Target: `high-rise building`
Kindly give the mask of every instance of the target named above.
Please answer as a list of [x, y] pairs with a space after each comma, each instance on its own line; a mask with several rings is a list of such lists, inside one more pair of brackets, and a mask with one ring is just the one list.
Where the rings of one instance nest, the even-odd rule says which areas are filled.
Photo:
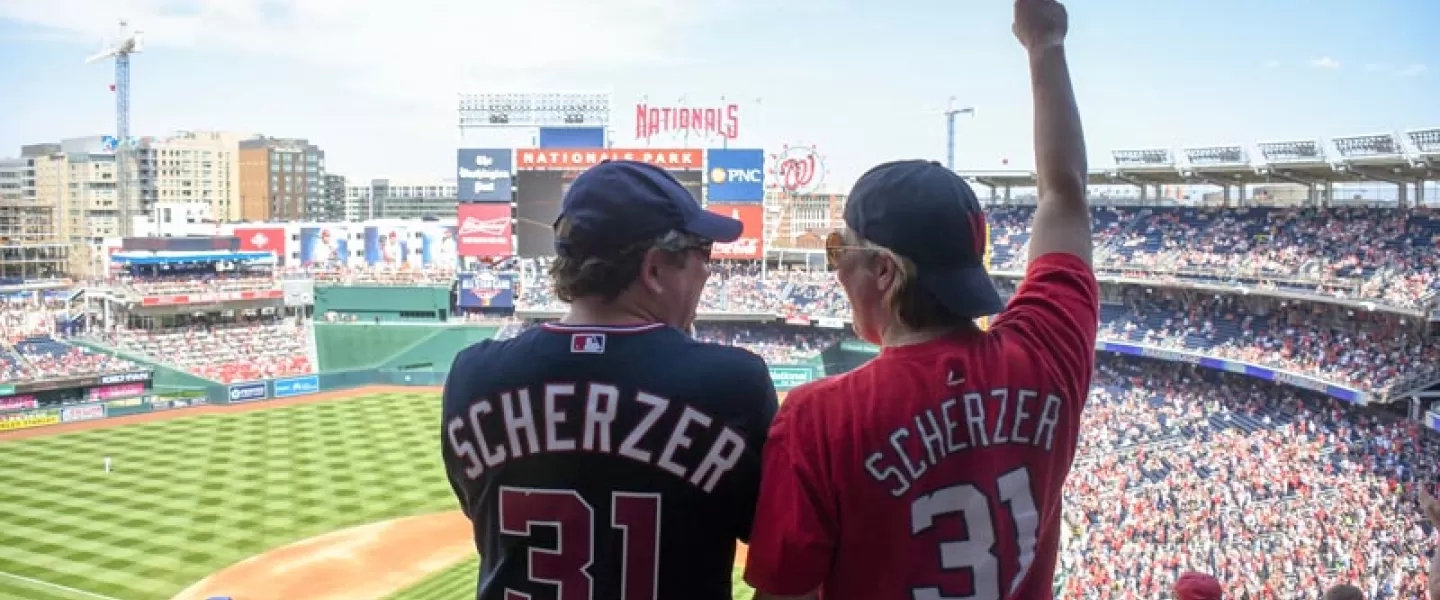
[[325, 190], [322, 214], [318, 220], [326, 222], [335, 222], [348, 221], [346, 210], [346, 178], [341, 175], [327, 174], [325, 178]]
[[240, 169], [240, 142], [260, 137], [256, 134], [220, 132], [179, 132], [169, 137], [155, 140], [148, 145], [149, 153], [153, 160], [153, 184], [156, 194], [156, 201], [166, 203], [194, 203], [209, 204], [212, 217], [221, 221], [237, 221], [241, 219]]
[[40, 196], [37, 186], [36, 161], [60, 149], [56, 143], [23, 147], [20, 158], [0, 159], [0, 278], [29, 280], [59, 278], [69, 271], [70, 244], [61, 240], [57, 230], [57, 209], [55, 196]]
[[434, 179], [373, 179], [368, 186], [348, 185], [346, 196], [346, 220], [385, 219], [420, 219], [429, 217], [440, 218], [452, 217], [456, 215], [458, 199], [457, 184], [455, 178], [438, 178]]
[[239, 142], [240, 200], [240, 219], [248, 221], [283, 221], [308, 220], [319, 216], [325, 191], [325, 159], [323, 150], [303, 139], [287, 139], [266, 137]]
[[[103, 269], [101, 258], [93, 255], [104, 238], [121, 235], [120, 206], [116, 178], [116, 157], [113, 137], [92, 136], [62, 140], [59, 144], [43, 144], [24, 147], [21, 152], [33, 168], [36, 207], [53, 207], [49, 225], [54, 241], [68, 248], [66, 271], [77, 276], [98, 275], [97, 268]], [[153, 170], [153, 154], [146, 139], [132, 140], [131, 193], [133, 216], [144, 215], [154, 201]]]

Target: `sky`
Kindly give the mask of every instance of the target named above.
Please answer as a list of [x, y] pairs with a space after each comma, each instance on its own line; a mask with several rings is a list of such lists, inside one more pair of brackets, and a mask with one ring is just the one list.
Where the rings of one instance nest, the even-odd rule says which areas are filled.
[[[1004, 0], [864, 2], [857, 0], [403, 0], [0, 0], [0, 156], [19, 154], [19, 145], [114, 132], [113, 66], [82, 62], [116, 32], [120, 16], [145, 32], [147, 48], [132, 59], [132, 135], [161, 135], [179, 130], [222, 130], [307, 138], [326, 150], [328, 171], [356, 179], [455, 176], [455, 148], [525, 146], [532, 133], [500, 130], [461, 135], [457, 127], [456, 94], [522, 91], [611, 91], [616, 147], [639, 147], [634, 134], [634, 103], [719, 105], [722, 98], [741, 104], [740, 135], [731, 148], [814, 145], [824, 160], [827, 188], [843, 190], [869, 166], [898, 158], [945, 159], [945, 109], [951, 97], [977, 111], [958, 123], [956, 163], [961, 170], [1023, 169], [1033, 165], [1030, 92], [1024, 52], [1010, 31], [1014, 3]], [[1093, 167], [1107, 166], [1114, 148], [1192, 147], [1334, 137], [1440, 127], [1440, 3], [1433, 0], [1071, 0], [1068, 51]]]

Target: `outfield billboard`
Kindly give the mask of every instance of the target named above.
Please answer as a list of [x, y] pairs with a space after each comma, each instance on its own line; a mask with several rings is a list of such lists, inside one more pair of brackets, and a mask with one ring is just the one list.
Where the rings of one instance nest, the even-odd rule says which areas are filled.
[[485, 271], [461, 273], [459, 277], [459, 295], [456, 305], [462, 308], [514, 308], [514, 287], [515, 275], [511, 273], [497, 273], [493, 271]]
[[759, 203], [763, 201], [764, 193], [765, 151], [758, 149], [712, 149], [707, 151], [706, 168], [706, 202], [718, 202], [729, 203], [748, 202]]
[[228, 387], [228, 399], [230, 403], [239, 403], [252, 401], [263, 400], [268, 397], [268, 391], [266, 382], [262, 381], [233, 384]]
[[303, 265], [332, 266], [346, 266], [350, 263], [349, 228], [343, 225], [328, 225], [321, 227], [302, 227], [300, 231], [300, 260]]
[[61, 422], [68, 423], [106, 418], [106, 407], [102, 404], [91, 404], [89, 405], [77, 406], [64, 408], [60, 412], [60, 418]]
[[18, 396], [11, 396], [0, 398], [0, 411], [31, 409], [38, 407], [38, 402], [35, 396], [31, 395], [20, 395]]
[[513, 155], [511, 149], [459, 149], [457, 153], [457, 193], [459, 202], [509, 202], [512, 197], [512, 185]]
[[762, 204], [750, 203], [739, 204], [711, 204], [706, 208], [714, 213], [742, 221], [743, 229], [741, 236], [731, 243], [717, 243], [713, 245], [712, 256], [717, 259], [759, 259], [764, 257], [764, 208]]
[[700, 149], [521, 149], [516, 151], [516, 173], [527, 170], [583, 170], [607, 160], [626, 160], [650, 163], [672, 171], [683, 170], [700, 170], [703, 165], [704, 151]]
[[[559, 214], [562, 201], [570, 186], [583, 169], [570, 169], [528, 170], [522, 168], [517, 174], [516, 223], [517, 255], [524, 257], [554, 256], [554, 244], [553, 225]], [[700, 170], [686, 169], [682, 170], [668, 170], [686, 189], [698, 204], [701, 195], [702, 175]]]
[[233, 235], [239, 239], [240, 243], [239, 247], [240, 251], [269, 252], [274, 254], [278, 264], [283, 265], [287, 256], [287, 236], [284, 227], [236, 227], [233, 231]]
[[510, 256], [514, 253], [512, 246], [512, 225], [511, 206], [506, 203], [463, 203], [458, 206], [457, 250], [460, 257], [490, 258]]
[[769, 371], [774, 387], [780, 391], [789, 390], [814, 380], [817, 376], [816, 367], [807, 365], [770, 365]]
[[57, 410], [42, 410], [0, 415], [0, 431], [7, 431], [58, 424], [62, 421]]
[[272, 396], [277, 399], [311, 394], [320, 392], [320, 384], [318, 375], [277, 379], [272, 382], [273, 392]]

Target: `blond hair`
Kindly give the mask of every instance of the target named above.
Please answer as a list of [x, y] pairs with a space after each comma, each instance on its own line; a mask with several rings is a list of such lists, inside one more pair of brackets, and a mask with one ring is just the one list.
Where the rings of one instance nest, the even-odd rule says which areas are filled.
[[898, 322], [913, 330], [960, 326], [966, 323], [973, 323], [972, 319], [955, 314], [919, 282], [917, 265], [911, 260], [887, 248], [861, 238], [857, 233], [847, 229], [843, 235], [849, 245], [866, 252], [886, 257], [896, 265], [896, 276], [882, 298], [882, 305]]

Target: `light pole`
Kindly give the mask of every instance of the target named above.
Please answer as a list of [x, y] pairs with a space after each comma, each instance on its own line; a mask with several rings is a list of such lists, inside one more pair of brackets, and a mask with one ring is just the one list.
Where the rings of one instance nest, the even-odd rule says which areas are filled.
[[973, 118], [975, 114], [975, 108], [971, 107], [955, 108], [956, 97], [951, 97], [949, 107], [945, 113], [947, 121], [947, 167], [954, 172], [955, 168], [956, 117], [963, 114], [969, 115]]

